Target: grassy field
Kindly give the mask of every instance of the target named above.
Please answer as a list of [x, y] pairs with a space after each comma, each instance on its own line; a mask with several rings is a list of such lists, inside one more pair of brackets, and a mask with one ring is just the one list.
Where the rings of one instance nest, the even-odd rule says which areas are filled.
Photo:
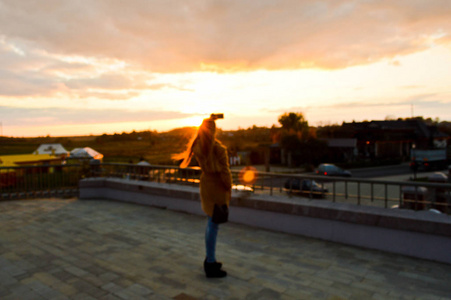
[[[185, 150], [189, 141], [195, 134], [197, 129], [194, 127], [185, 127], [176, 129], [166, 132], [147, 131], [116, 134], [109, 135], [105, 134], [98, 136], [39, 137], [33, 138], [20, 138], [0, 137], [0, 155], [27, 154], [31, 154], [42, 144], [47, 144], [56, 143], [60, 144], [68, 151], [78, 148], [89, 147], [103, 154], [105, 162], [136, 163], [143, 159], [152, 164], [164, 165], [171, 164], [177, 164], [177, 162], [171, 158], [173, 154], [181, 153]], [[226, 145], [230, 153], [236, 153], [240, 151], [254, 151], [263, 145], [267, 146], [271, 144], [271, 129], [263, 127], [255, 127], [245, 129], [241, 129], [234, 131], [223, 131], [218, 128], [217, 138]]]
[[136, 132], [110, 135], [94, 136], [54, 137], [18, 138], [12, 138], [0, 137], [0, 155], [27, 154], [33, 153], [41, 144], [60, 143], [66, 150], [70, 151], [76, 148], [90, 147], [104, 155], [104, 162], [111, 162], [136, 163], [143, 159], [153, 164], [171, 164], [175, 163], [171, 158], [171, 154], [182, 152], [191, 137], [195, 132], [195, 128], [183, 128], [163, 133], [149, 132]]

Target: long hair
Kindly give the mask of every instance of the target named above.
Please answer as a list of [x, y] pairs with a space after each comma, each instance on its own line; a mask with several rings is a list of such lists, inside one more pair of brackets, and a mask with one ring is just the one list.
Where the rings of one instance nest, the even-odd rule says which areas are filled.
[[189, 165], [192, 159], [193, 155], [193, 147], [197, 144], [199, 144], [201, 151], [201, 155], [206, 158], [210, 155], [212, 151], [215, 138], [216, 125], [213, 119], [204, 119], [196, 134], [191, 139], [189, 143], [186, 151], [180, 154], [173, 156], [174, 159], [183, 159], [179, 167], [185, 168]]

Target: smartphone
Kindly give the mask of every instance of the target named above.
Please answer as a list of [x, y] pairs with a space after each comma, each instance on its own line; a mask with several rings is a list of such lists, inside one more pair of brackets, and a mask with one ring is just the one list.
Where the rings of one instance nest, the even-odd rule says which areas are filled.
[[222, 113], [218, 114], [211, 114], [210, 118], [214, 120], [218, 119], [222, 119], [224, 118], [224, 114]]

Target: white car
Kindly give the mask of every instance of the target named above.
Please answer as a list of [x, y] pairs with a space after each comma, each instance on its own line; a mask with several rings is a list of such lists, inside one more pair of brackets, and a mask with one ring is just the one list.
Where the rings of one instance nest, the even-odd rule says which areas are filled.
[[330, 176], [334, 176], [351, 177], [352, 175], [350, 171], [342, 169], [339, 167], [335, 165], [331, 164], [320, 164], [316, 170], [316, 174], [319, 175]]

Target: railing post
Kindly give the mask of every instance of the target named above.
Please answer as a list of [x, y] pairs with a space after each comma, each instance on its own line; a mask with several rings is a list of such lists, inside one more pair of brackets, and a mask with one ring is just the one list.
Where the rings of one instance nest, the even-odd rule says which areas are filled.
[[272, 197], [273, 193], [273, 177], [271, 174], [270, 179], [270, 194]]
[[387, 208], [388, 206], [388, 192], [387, 188], [388, 190], [388, 186], [389, 185], [385, 184], [385, 196], [384, 207]]
[[[434, 186], [433, 191], [433, 196], [431, 200], [428, 204], [429, 208], [434, 208], [436, 207], [435, 202], [436, 204], [436, 199], [438, 195], [437, 187], [436, 189]], [[426, 202], [425, 205], [426, 207]]]
[[39, 167], [39, 189], [42, 195], [43, 191], [43, 184], [42, 171], [42, 167]]
[[27, 199], [28, 199], [28, 192], [27, 194], [28, 188], [27, 171], [29, 169], [24, 169], [23, 179], [24, 183], [24, 198]]
[[418, 208], [418, 188], [415, 184], [415, 195], [414, 210], [416, 211]]
[[[313, 190], [313, 180], [310, 180], [310, 190], [309, 195], [310, 201], [313, 197], [313, 194], [312, 196]], [[300, 188], [302, 188], [301, 185]], [[301, 181], [300, 182], [301, 184]]]
[[337, 201], [336, 200], [336, 182], [334, 179], [333, 184], [333, 202]]
[[[12, 199], [12, 192], [13, 190], [17, 190], [17, 177], [15, 172], [14, 174], [14, 183], [11, 183], [12, 188], [9, 189], [9, 199]], [[8, 179], [8, 183], [10, 181], [9, 177], [10, 177], [9, 171], [7, 174], [9, 175], [7, 175]]]
[[398, 207], [401, 208], [403, 207], [401, 207], [402, 205], [402, 185], [399, 185], [399, 202]]
[[288, 181], [290, 182], [290, 187], [289, 191], [290, 195], [292, 194], [292, 190], [293, 180]]
[[345, 182], [345, 199], [348, 199], [348, 184], [347, 186], [348, 181], [346, 179]]
[[360, 182], [357, 182], [357, 189], [358, 199], [357, 204], [360, 205], [361, 204], [360, 201]]
[[[450, 214], [450, 210], [451, 198], [451, 190], [449, 189], [447, 190], [448, 194], [448, 198], [446, 200], [446, 214]], [[451, 172], [451, 169], [450, 170]], [[450, 175], [451, 177], [451, 174]]]
[[374, 185], [375, 184], [371, 183], [371, 202], [375, 201], [374, 200]]

